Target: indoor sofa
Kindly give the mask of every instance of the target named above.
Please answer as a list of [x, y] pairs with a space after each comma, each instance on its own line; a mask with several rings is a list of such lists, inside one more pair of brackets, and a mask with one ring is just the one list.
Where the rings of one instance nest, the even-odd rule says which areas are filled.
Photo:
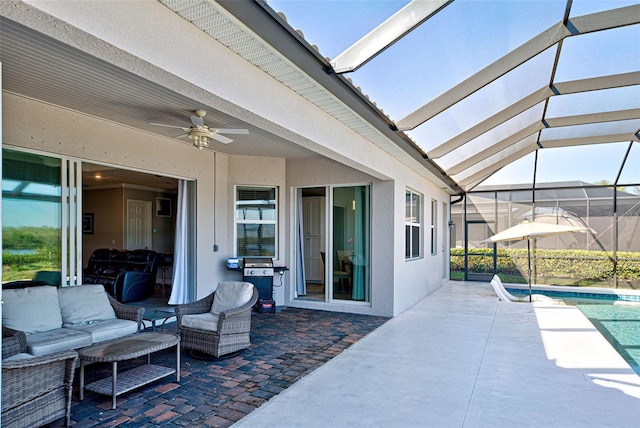
[[110, 295], [122, 303], [141, 300], [153, 294], [155, 289], [157, 270], [161, 260], [161, 255], [151, 250], [122, 250], [103, 248], [93, 252], [84, 271], [83, 282], [87, 284], [102, 284]]
[[96, 343], [132, 334], [137, 333], [141, 325], [144, 308], [125, 305], [118, 302], [106, 293], [104, 287], [98, 284], [59, 288], [51, 286], [42, 286], [3, 290], [3, 308], [2, 313], [3, 337], [12, 335], [13, 331], [25, 332], [26, 336], [26, 352], [22, 352], [21, 358], [32, 356], [38, 356], [86, 347]]

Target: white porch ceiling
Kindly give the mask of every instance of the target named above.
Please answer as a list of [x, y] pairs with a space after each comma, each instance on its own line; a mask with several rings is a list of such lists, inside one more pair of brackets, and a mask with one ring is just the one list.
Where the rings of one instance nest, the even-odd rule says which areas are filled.
[[[205, 122], [211, 126], [222, 128], [247, 128], [251, 132], [247, 135], [232, 135], [234, 142], [227, 145], [214, 141], [210, 144], [210, 149], [233, 155], [264, 156], [287, 158], [309, 157], [316, 154], [305, 148], [250, 124], [124, 70], [2, 16], [0, 20], [0, 58], [3, 68], [3, 90], [14, 94], [54, 105], [158, 135], [171, 138], [183, 134], [182, 130], [150, 125], [149, 121], [188, 127], [190, 114], [196, 109], [203, 109], [207, 111]], [[191, 144], [185, 139], [174, 140], [181, 144]]]

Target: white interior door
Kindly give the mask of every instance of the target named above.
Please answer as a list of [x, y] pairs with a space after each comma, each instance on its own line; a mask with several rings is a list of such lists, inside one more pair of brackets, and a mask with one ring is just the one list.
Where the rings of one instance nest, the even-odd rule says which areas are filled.
[[303, 216], [304, 252], [305, 274], [307, 282], [315, 282], [322, 283], [324, 279], [324, 268], [321, 256], [324, 246], [324, 239], [325, 197], [308, 197], [303, 199]]
[[127, 200], [127, 225], [126, 230], [127, 236], [125, 237], [126, 249], [130, 250], [137, 249], [152, 249], [152, 220], [151, 216], [152, 210], [152, 201]]

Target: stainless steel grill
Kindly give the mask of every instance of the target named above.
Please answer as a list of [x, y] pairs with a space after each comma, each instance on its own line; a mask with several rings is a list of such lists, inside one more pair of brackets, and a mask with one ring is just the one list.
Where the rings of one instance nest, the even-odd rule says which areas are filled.
[[243, 266], [243, 277], [263, 277], [268, 276], [273, 277], [274, 273], [273, 264], [273, 259], [253, 258], [245, 258]]
[[245, 258], [243, 265], [243, 281], [249, 282], [255, 285], [259, 294], [259, 300], [273, 300], [273, 277], [274, 275], [273, 260], [266, 258]]

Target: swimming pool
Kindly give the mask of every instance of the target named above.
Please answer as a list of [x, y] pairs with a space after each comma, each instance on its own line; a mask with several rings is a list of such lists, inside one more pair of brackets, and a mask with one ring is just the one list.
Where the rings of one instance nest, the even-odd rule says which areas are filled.
[[640, 304], [623, 302], [604, 302], [586, 303], [577, 303], [576, 305], [591, 322], [625, 360], [638, 375], [640, 375]]
[[[535, 290], [534, 293], [547, 295], [552, 298], [560, 300], [569, 305], [577, 306], [581, 311], [625, 360], [638, 375], [640, 375], [640, 295], [622, 295], [598, 293], [583, 293], [549, 290]], [[528, 294], [528, 290], [516, 289], [509, 289], [509, 291], [519, 295]]]

